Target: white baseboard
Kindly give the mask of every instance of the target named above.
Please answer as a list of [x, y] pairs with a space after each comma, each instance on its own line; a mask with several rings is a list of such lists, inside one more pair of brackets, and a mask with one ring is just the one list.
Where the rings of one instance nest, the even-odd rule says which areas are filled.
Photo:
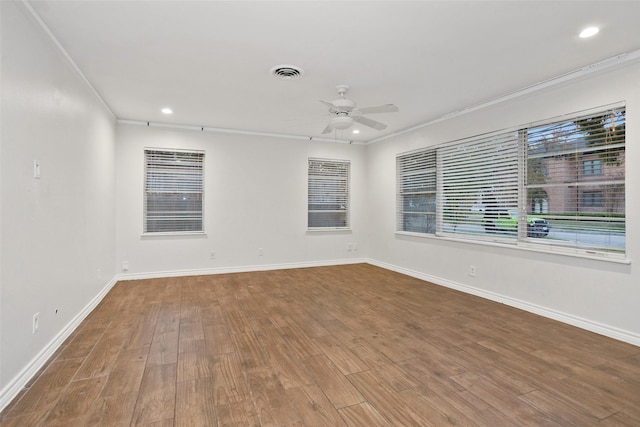
[[0, 411], [4, 409], [39, 371], [61, 345], [102, 300], [115, 284], [115, 277], [83, 308], [81, 312], [72, 319], [19, 373], [0, 392]]
[[117, 275], [116, 279], [120, 281], [173, 277], [235, 273], [276, 270], [315, 267], [364, 263], [369, 261], [365, 258], [351, 258], [347, 259], [342, 259], [318, 261], [310, 261], [294, 263], [264, 264], [229, 267], [210, 268], [204, 269], [177, 270], [137, 273], [126, 273]]
[[555, 320], [608, 337], [634, 345], [640, 346], [640, 335], [635, 333], [583, 318], [527, 302], [448, 280], [417, 271], [375, 260], [368, 259], [367, 263], [386, 269], [400, 273], [436, 284], [507, 305], [551, 319]]

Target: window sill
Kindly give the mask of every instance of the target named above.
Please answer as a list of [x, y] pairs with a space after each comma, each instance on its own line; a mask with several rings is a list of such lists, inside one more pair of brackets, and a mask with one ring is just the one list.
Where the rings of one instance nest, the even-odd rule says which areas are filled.
[[206, 237], [207, 235], [205, 231], [199, 231], [195, 232], [164, 232], [144, 233], [140, 234], [142, 239], [163, 238], [171, 237], [178, 238], [187, 238]]
[[315, 233], [318, 232], [322, 233], [323, 232], [350, 232], [353, 230], [349, 227], [328, 227], [324, 228], [307, 228], [307, 232]]
[[588, 253], [594, 251], [582, 250], [574, 250], [567, 248], [557, 247], [543, 248], [533, 244], [521, 242], [517, 243], [509, 243], [490, 240], [472, 240], [438, 235], [408, 232], [396, 231], [396, 236], [404, 236], [422, 239], [430, 239], [486, 246], [505, 248], [546, 254], [551, 255], [558, 255], [609, 262], [620, 264], [631, 264], [631, 260], [627, 258], [623, 255], [609, 254], [602, 252]]

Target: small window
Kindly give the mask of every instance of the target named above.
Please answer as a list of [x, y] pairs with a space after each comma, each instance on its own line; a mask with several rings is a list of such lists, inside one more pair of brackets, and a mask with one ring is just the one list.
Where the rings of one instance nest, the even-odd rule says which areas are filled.
[[582, 194], [581, 202], [582, 200], [582, 207], [604, 207], [603, 199], [603, 195], [602, 191], [585, 191]]
[[586, 175], [601, 175], [602, 173], [602, 163], [600, 159], [593, 159], [591, 160], [584, 160], [583, 163], [583, 174]]
[[308, 229], [348, 229], [350, 225], [350, 162], [337, 160], [316, 159], [310, 158], [308, 162]]
[[145, 158], [144, 233], [180, 233], [203, 232], [203, 175], [204, 153], [200, 152], [145, 149]]

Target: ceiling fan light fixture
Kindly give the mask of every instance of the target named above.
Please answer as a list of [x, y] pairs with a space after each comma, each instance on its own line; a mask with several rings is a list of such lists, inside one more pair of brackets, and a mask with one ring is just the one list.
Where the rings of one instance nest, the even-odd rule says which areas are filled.
[[353, 118], [346, 115], [342, 115], [332, 118], [331, 120], [331, 124], [332, 128], [340, 130], [346, 129], [352, 126], [353, 122], [354, 122]]

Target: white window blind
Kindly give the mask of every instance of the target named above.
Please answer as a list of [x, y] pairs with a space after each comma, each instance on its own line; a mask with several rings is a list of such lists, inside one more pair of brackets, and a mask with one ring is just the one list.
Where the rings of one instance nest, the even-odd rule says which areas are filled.
[[203, 175], [204, 153], [200, 152], [145, 149], [145, 184], [144, 207], [144, 233], [203, 232]]
[[444, 235], [479, 235], [510, 239], [517, 237], [517, 228], [506, 229], [500, 226], [498, 219], [505, 217], [518, 209], [518, 153], [519, 143], [518, 132], [508, 132], [443, 147], [438, 150], [438, 175], [439, 193], [438, 198], [439, 214], [437, 232]]
[[346, 229], [350, 227], [350, 161], [345, 161], [309, 158], [308, 163], [308, 229]]
[[625, 238], [625, 107], [619, 107], [528, 128], [525, 132], [527, 144], [527, 174], [526, 183], [528, 217], [542, 217], [548, 221], [554, 245], [593, 251], [624, 252]]
[[398, 156], [396, 168], [397, 178], [397, 217], [396, 231], [435, 234], [436, 206], [436, 149], [430, 148]]

